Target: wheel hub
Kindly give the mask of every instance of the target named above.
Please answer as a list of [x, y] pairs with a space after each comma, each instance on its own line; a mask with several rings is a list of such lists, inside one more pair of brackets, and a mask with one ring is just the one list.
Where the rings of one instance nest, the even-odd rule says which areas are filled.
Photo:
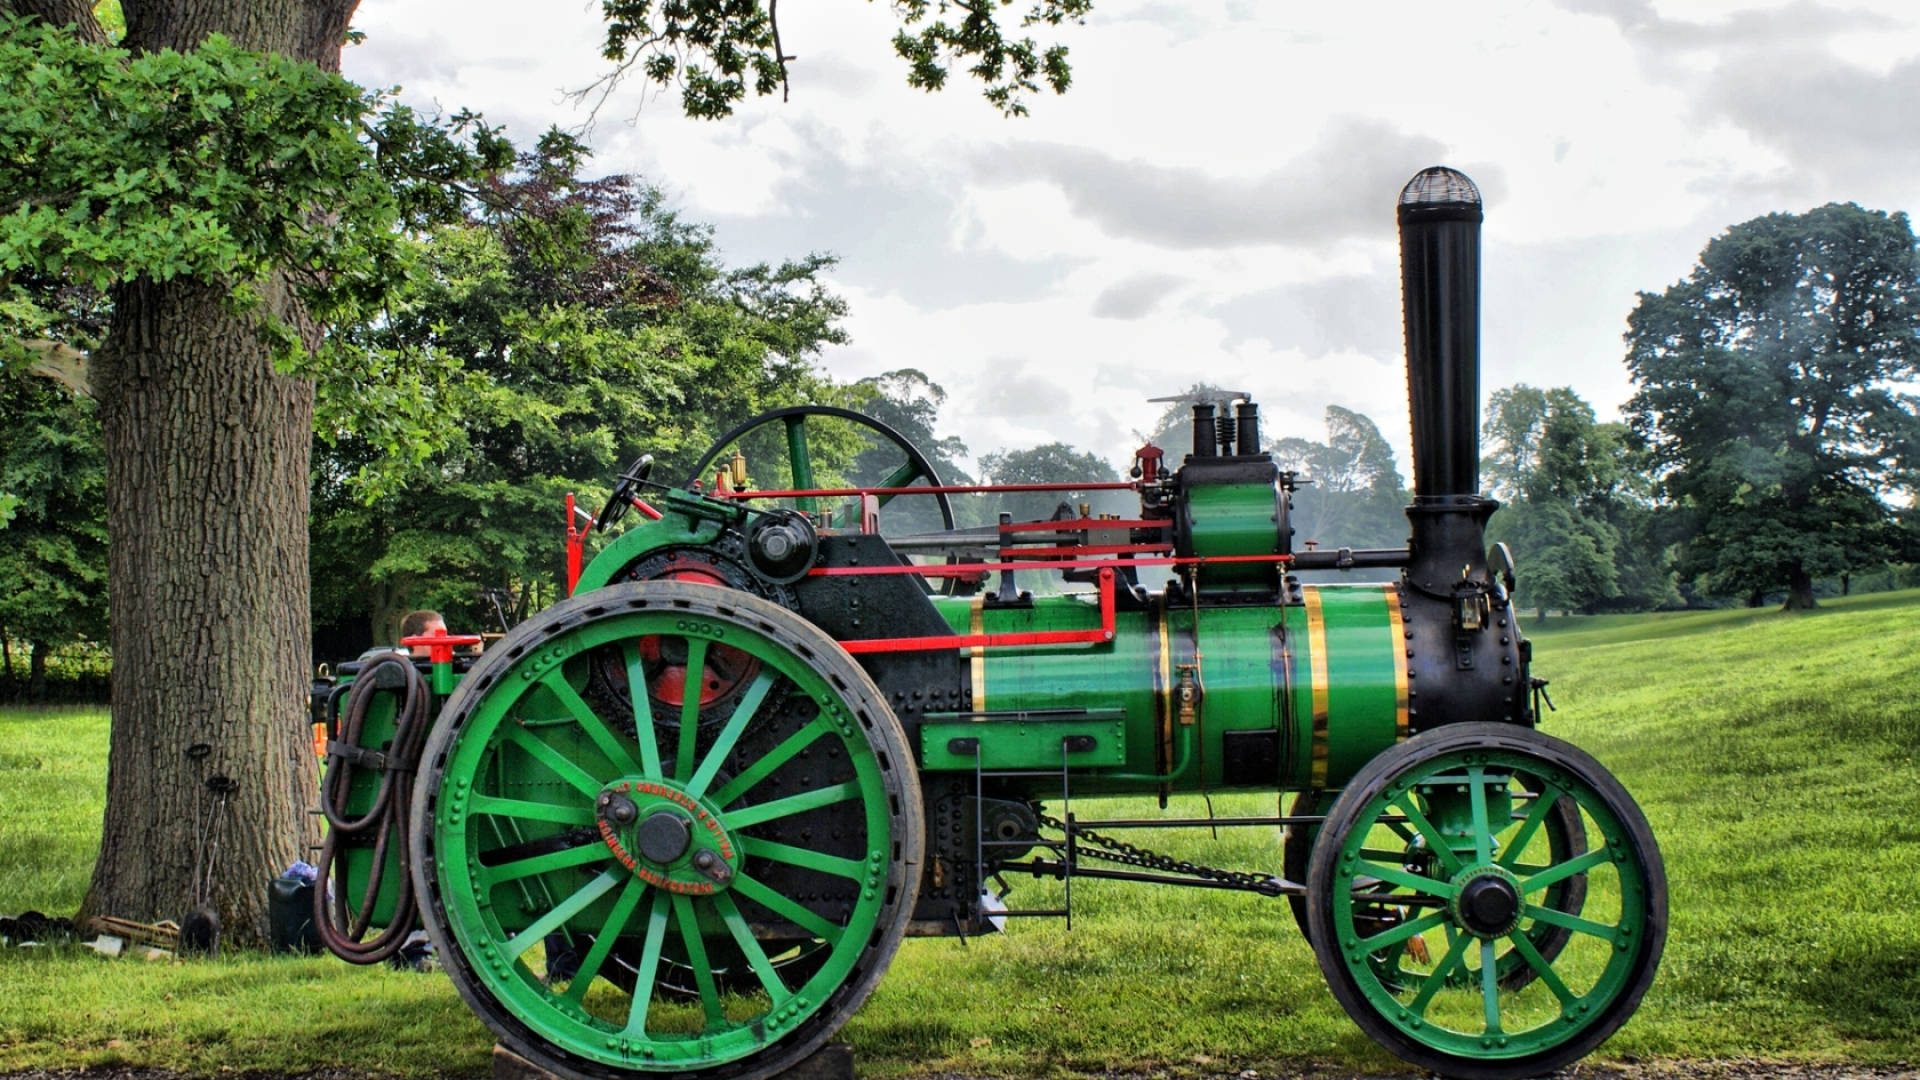
[[709, 895], [728, 888], [738, 870], [741, 856], [737, 843], [726, 828], [717, 809], [670, 781], [630, 777], [611, 784], [596, 798], [596, 823], [603, 840], [623, 867], [650, 885], [678, 894]]
[[1449, 911], [1456, 923], [1476, 937], [1483, 939], [1499, 938], [1511, 933], [1519, 926], [1523, 905], [1518, 881], [1503, 868], [1492, 864], [1466, 868], [1453, 879], [1459, 891], [1449, 902]]

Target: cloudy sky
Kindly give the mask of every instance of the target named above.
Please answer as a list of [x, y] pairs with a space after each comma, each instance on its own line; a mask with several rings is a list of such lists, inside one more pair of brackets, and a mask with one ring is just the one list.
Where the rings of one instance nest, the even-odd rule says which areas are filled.
[[[1062, 439], [1122, 463], [1161, 408], [1146, 401], [1204, 380], [1251, 392], [1262, 405], [1266, 434], [1319, 436], [1328, 403], [1370, 414], [1408, 460], [1393, 199], [1420, 167], [1449, 163], [1475, 178], [1486, 200], [1482, 388], [1570, 385], [1608, 417], [1629, 394], [1620, 337], [1637, 291], [1662, 289], [1687, 273], [1704, 242], [1731, 225], [1771, 211], [1799, 212], [1833, 200], [1907, 211], [1920, 204], [1920, 5], [1898, 0], [1827, 5], [1803, 0], [1484, 0], [1474, 3], [1098, 0], [1088, 24], [1061, 32], [1072, 51], [1074, 89], [1033, 99], [1031, 118], [1004, 120], [959, 74], [941, 95], [910, 90], [888, 44], [897, 24], [887, 3], [812, 0], [783, 9], [783, 45], [793, 55], [791, 100], [757, 99], [723, 122], [684, 120], [676, 99], [629, 88], [604, 105], [591, 132], [598, 170], [636, 172], [668, 190], [688, 217], [713, 222], [726, 257], [737, 264], [827, 250], [841, 257], [832, 283], [850, 301], [852, 344], [824, 356], [824, 367], [843, 380], [919, 367], [950, 392], [943, 428], [980, 453]], [[346, 54], [346, 74], [368, 85], [400, 85], [416, 105], [477, 109], [521, 138], [588, 119], [565, 95], [600, 74], [598, 3], [508, 4], [495, 0], [368, 0], [356, 19], [368, 40]]]

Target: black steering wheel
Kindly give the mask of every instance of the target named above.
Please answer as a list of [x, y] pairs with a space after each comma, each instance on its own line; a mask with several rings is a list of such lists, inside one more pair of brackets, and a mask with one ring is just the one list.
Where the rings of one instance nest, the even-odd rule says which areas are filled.
[[[879, 420], [848, 409], [823, 405], [803, 405], [772, 410], [749, 419], [722, 435], [694, 466], [682, 486], [689, 487], [704, 477], [721, 454], [750, 433], [778, 421], [785, 427], [790, 472], [796, 489], [805, 490], [814, 487], [811, 462], [807, 451], [806, 419], [813, 416], [828, 417], [846, 420], [869, 429], [901, 451], [905, 461], [876, 486], [885, 488], [908, 487], [921, 478], [935, 489], [943, 485], [930, 460], [902, 434]], [[956, 520], [950, 498], [944, 491], [934, 494], [945, 530], [954, 530]], [[883, 507], [894, 497], [882, 493], [876, 499]]]
[[594, 529], [604, 531], [620, 520], [632, 505], [632, 501], [638, 491], [649, 479], [653, 466], [653, 457], [649, 454], [643, 454], [621, 475], [607, 501], [595, 518]]

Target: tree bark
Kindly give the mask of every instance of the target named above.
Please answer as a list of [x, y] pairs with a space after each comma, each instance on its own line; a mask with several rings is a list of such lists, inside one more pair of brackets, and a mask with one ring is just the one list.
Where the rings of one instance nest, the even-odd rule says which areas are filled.
[[[142, 280], [116, 289], [108, 335], [94, 354], [92, 374], [107, 449], [113, 715], [101, 853], [80, 915], [107, 914], [145, 921], [179, 917], [200, 900], [215, 905], [227, 940], [245, 945], [267, 940], [267, 883], [318, 839], [309, 808], [317, 804], [317, 776], [304, 720], [309, 667], [308, 501], [314, 385], [276, 372], [254, 316], [233, 311], [229, 282]], [[342, 39], [357, 0], [124, 0], [128, 48], [189, 50], [217, 31], [244, 48], [275, 52], [337, 72]], [[277, 272], [257, 284], [265, 304], [314, 347], [320, 334]], [[214, 777], [232, 778], [232, 794], [220, 798], [207, 784]]]
[[1789, 569], [1789, 587], [1787, 597], [1782, 609], [1786, 611], [1813, 610], [1818, 607], [1813, 589], [1814, 585], [1811, 575], [1796, 562]]
[[29, 666], [26, 690], [26, 698], [29, 702], [38, 703], [44, 702], [46, 695], [46, 658], [50, 647], [43, 641], [35, 640], [30, 643]]

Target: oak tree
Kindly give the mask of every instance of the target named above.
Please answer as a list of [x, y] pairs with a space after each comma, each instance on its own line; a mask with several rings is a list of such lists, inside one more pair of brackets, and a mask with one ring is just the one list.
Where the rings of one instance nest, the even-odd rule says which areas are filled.
[[1651, 450], [1665, 493], [1691, 520], [1679, 561], [1682, 575], [1703, 577], [1712, 591], [1752, 597], [1785, 589], [1789, 610], [1814, 607], [1814, 579], [1881, 564], [1893, 546], [1895, 504], [1910, 498], [1920, 424], [1910, 387], [1920, 368], [1920, 262], [1907, 216], [1834, 203], [1799, 215], [1775, 213], [1737, 225], [1709, 243], [1689, 276], [1660, 293], [1642, 293], [1629, 319], [1627, 364], [1638, 389], [1624, 410]]

